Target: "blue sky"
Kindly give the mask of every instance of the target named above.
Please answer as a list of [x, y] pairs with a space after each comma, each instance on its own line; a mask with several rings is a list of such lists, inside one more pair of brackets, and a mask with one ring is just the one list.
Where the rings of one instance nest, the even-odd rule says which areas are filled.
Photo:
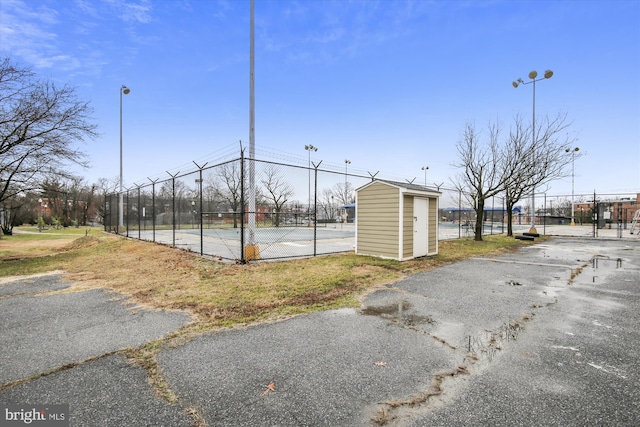
[[[507, 128], [516, 114], [531, 117], [532, 97], [531, 84], [514, 89], [510, 82], [535, 70], [553, 69], [554, 77], [536, 84], [536, 115], [567, 113], [572, 123], [569, 132], [584, 155], [575, 162], [575, 194], [598, 192], [620, 193], [640, 191], [640, 0], [576, 1], [390, 1], [255, 0], [255, 55], [256, 155], [307, 164], [306, 143], [320, 147], [313, 157], [329, 167], [344, 168], [344, 159], [351, 159], [350, 171], [363, 173], [380, 171], [381, 178], [425, 180], [421, 166], [429, 166], [428, 183], [448, 183], [456, 173], [456, 143], [467, 121], [482, 129], [488, 121], [501, 120]], [[119, 89], [123, 83], [132, 90], [123, 100], [125, 186], [168, 177], [167, 173], [193, 169], [192, 159], [200, 164], [236, 150], [239, 140], [249, 141], [249, 0], [218, 1], [210, 0], [2, 0], [0, 7], [0, 53], [34, 69], [40, 76], [77, 87], [79, 96], [91, 102], [101, 137], [82, 146], [92, 164], [91, 170], [79, 171], [90, 184], [101, 178], [117, 179], [119, 171]], [[551, 183], [550, 194], [571, 194], [571, 177]]]

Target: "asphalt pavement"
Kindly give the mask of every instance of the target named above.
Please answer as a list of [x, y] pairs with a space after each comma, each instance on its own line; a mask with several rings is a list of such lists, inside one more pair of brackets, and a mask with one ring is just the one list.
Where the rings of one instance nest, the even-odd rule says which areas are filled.
[[70, 404], [70, 426], [202, 425], [215, 426], [307, 426], [596, 425], [640, 425], [640, 335], [640, 239], [595, 239], [558, 237], [504, 256], [462, 261], [376, 288], [363, 298], [361, 309], [332, 310], [202, 335], [180, 346], [165, 347], [158, 356], [159, 367], [178, 400], [172, 404], [155, 395], [142, 368], [131, 364], [118, 350], [138, 346], [174, 331], [189, 320], [185, 313], [155, 311], [135, 306], [124, 297], [98, 290], [59, 294], [67, 286], [60, 275], [0, 283], [0, 363], [0, 404]]

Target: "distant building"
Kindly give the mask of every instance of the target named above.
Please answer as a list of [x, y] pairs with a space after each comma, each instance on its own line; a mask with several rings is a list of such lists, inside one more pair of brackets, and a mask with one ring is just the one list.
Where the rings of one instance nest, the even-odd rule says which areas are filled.
[[597, 214], [598, 227], [601, 228], [608, 224], [613, 224], [621, 223], [625, 225], [631, 222], [636, 211], [640, 209], [640, 193], [637, 193], [635, 199], [631, 197], [623, 197], [615, 199], [605, 200], [599, 200], [577, 203], [574, 204], [575, 223], [588, 222], [592, 222], [594, 207]]

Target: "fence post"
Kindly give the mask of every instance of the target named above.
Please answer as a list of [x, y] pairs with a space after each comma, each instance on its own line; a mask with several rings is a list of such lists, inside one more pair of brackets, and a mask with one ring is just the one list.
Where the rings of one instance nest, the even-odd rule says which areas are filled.
[[153, 180], [152, 181], [149, 177], [148, 179], [152, 182], [152, 226], [153, 232], [152, 230], [153, 240], [151, 241], [155, 242], [156, 238], [156, 219], [155, 206], [156, 208], [155, 199], [155, 185], [158, 180], [159, 179]]
[[129, 237], [129, 216], [130, 211], [129, 196], [129, 190], [127, 187], [126, 192], [126, 202], [127, 208], [125, 212], [126, 212], [126, 224], [125, 233], [126, 237]]
[[490, 235], [493, 235], [494, 218], [495, 204], [495, 196], [492, 196], [492, 207], [491, 224], [491, 228]]
[[543, 230], [543, 235], [546, 235], [546, 224], [547, 214], [546, 201], [547, 203], [546, 196], [546, 191], [544, 194], [544, 200], [543, 213], [544, 217]]
[[240, 246], [241, 258], [240, 260], [241, 264], [245, 264], [246, 262], [244, 251], [245, 251], [244, 232], [244, 209], [245, 204], [244, 193], [244, 151], [245, 150], [241, 149], [241, 160], [240, 171], [241, 175], [240, 180], [240, 186], [241, 190], [240, 199], [240, 222], [241, 226], [240, 239]]
[[173, 247], [175, 247], [176, 246], [175, 241], [176, 221], [175, 210], [175, 179], [179, 172], [178, 172], [174, 175], [173, 175], [167, 171], [167, 173], [171, 176], [172, 180], [172, 235], [173, 241], [172, 239]]
[[597, 221], [599, 221], [598, 213], [598, 207], [596, 201], [596, 193], [594, 189], [593, 201], [593, 205], [592, 224], [592, 228], [593, 238], [597, 237], [596, 236], [597, 225]]
[[111, 202], [111, 195], [106, 195], [108, 194], [104, 193], [104, 208], [103, 206], [104, 214], [103, 223], [104, 231], [107, 232], [111, 225], [111, 216], [110, 212]]
[[199, 204], [200, 226], [200, 254], [202, 257], [203, 253], [203, 208], [202, 181], [203, 183], [202, 173], [203, 169], [207, 166], [208, 162], [201, 166], [194, 161], [192, 161], [196, 166], [199, 170], [199, 177], [196, 181], [199, 185]]
[[141, 186], [137, 186], [138, 192], [138, 211], [137, 209], [138, 215], [138, 238], [140, 241], [141, 237], [141, 220], [142, 210], [140, 205], [141, 203], [141, 192], [140, 190]]
[[461, 238], [461, 194], [462, 190], [460, 189], [459, 189], [459, 199], [458, 210], [459, 216], [458, 220], [459, 238]]
[[202, 168], [200, 168], [199, 173], [199, 189], [200, 221], [200, 255], [203, 256], [203, 241], [204, 237], [203, 232], [203, 196], [202, 187], [203, 183], [202, 172]]
[[313, 242], [313, 257], [317, 256], [317, 188], [318, 168], [321, 162], [316, 166], [314, 162], [314, 204], [313, 219], [314, 223]]

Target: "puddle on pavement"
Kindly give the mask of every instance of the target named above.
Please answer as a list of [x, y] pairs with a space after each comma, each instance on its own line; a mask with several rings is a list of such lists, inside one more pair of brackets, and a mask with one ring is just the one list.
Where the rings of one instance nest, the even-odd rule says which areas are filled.
[[408, 301], [399, 301], [401, 302], [382, 306], [372, 306], [366, 307], [361, 310], [362, 314], [367, 315], [377, 316], [402, 323], [406, 326], [415, 326], [421, 324], [431, 324], [435, 322], [430, 316], [417, 314], [407, 312], [413, 307]]
[[623, 268], [623, 258], [617, 258], [601, 255], [595, 255], [592, 259], [590, 263], [591, 271], [591, 283], [599, 283], [607, 276], [618, 270]]

